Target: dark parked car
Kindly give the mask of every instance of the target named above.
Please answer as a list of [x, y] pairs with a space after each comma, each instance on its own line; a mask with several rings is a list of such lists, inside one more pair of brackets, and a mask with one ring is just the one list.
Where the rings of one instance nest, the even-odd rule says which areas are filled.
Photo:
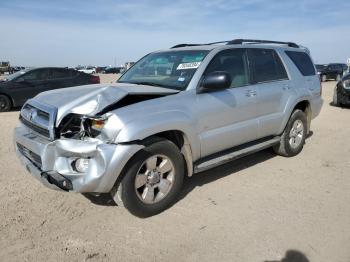
[[122, 67], [109, 67], [105, 69], [104, 72], [105, 74], [109, 74], [114, 73], [112, 74], [117, 74], [121, 72]]
[[6, 77], [4, 81], [0, 82], [0, 112], [9, 110], [13, 107], [21, 106], [29, 99], [42, 92], [55, 89], [81, 85], [93, 84], [100, 83], [100, 77], [79, 72], [73, 69], [57, 68], [41, 68], [29, 69], [17, 72]]
[[342, 78], [343, 74], [347, 71], [348, 67], [346, 64], [336, 63], [330, 63], [332, 64], [324, 65], [316, 65], [316, 66], [318, 73], [320, 76], [321, 81], [324, 82], [330, 79], [334, 79], [334, 80], [338, 81]]
[[107, 67], [105, 66], [98, 66], [100, 67], [96, 67], [95, 71], [96, 69], [96, 73], [103, 73]]
[[16, 67], [11, 67], [10, 72], [12, 74], [19, 71], [25, 70], [25, 67], [15, 66]]
[[336, 106], [340, 106], [344, 105], [346, 106], [350, 106], [350, 74], [347, 74], [338, 82], [334, 90], [333, 101], [333, 105]]

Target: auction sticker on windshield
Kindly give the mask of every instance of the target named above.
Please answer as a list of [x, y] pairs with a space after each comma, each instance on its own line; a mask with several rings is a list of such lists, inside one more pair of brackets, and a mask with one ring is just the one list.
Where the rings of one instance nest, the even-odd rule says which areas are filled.
[[182, 63], [178, 65], [177, 70], [193, 69], [194, 69], [198, 68], [201, 63], [202, 62], [191, 62], [189, 63]]

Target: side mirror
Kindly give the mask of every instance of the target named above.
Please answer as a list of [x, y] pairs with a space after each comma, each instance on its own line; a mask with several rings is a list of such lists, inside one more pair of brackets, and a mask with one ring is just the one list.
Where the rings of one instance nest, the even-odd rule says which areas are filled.
[[215, 71], [205, 76], [197, 92], [198, 93], [212, 92], [228, 88], [230, 87], [232, 80], [230, 74], [224, 71]]

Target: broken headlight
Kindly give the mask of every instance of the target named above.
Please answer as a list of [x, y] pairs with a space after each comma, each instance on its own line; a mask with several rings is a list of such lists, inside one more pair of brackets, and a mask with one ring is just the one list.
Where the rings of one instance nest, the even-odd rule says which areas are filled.
[[81, 131], [85, 132], [89, 137], [95, 137], [99, 135], [100, 134], [108, 119], [107, 117], [101, 116], [95, 117], [83, 116], [82, 118], [81, 127]]
[[68, 114], [62, 121], [58, 129], [59, 131], [59, 135], [66, 138], [81, 139], [85, 137], [90, 137], [94, 138], [100, 135], [104, 127], [108, 120], [107, 116], [85, 116], [74, 114]]

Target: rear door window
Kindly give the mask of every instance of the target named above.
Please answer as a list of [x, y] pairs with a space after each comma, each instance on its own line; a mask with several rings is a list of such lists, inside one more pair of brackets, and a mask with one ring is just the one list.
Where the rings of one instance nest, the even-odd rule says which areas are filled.
[[55, 69], [51, 69], [51, 73], [50, 78], [53, 79], [70, 78], [71, 76], [71, 75], [70, 71], [62, 68], [59, 68]]
[[78, 77], [76, 76], [82, 75], [81, 72], [78, 71], [73, 69], [68, 70], [70, 71], [70, 75], [73, 77]]
[[261, 83], [265, 82], [283, 80], [288, 79], [287, 73], [278, 55], [275, 50], [269, 49], [249, 49], [249, 61], [251, 62], [251, 66], [254, 79], [256, 83]]
[[[285, 52], [288, 56], [291, 59], [298, 69], [303, 76], [311, 76], [316, 74], [314, 66], [312, 61], [310, 57], [307, 53], [303, 52], [289, 51], [285, 51]], [[332, 67], [331, 70], [333, 70]]]

